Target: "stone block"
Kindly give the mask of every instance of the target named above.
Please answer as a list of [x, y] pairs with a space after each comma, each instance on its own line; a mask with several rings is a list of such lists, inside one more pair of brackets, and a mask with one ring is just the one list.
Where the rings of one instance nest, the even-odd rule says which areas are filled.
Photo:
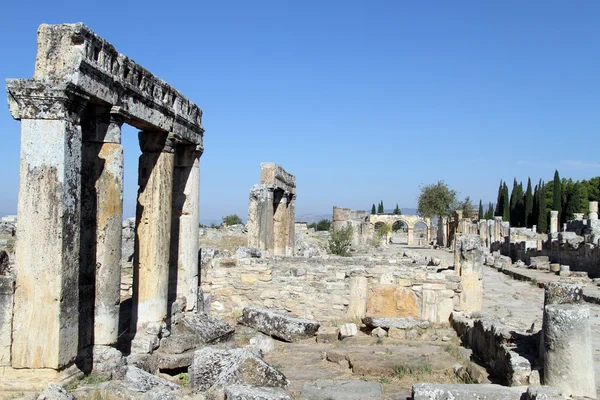
[[171, 336], [161, 339], [159, 352], [178, 354], [198, 348], [202, 345], [211, 344], [228, 340], [236, 330], [231, 325], [221, 318], [201, 313], [191, 314], [186, 316], [176, 324], [172, 326]]
[[549, 270], [550, 266], [549, 256], [538, 256], [536, 257], [531, 257], [530, 260], [530, 268], [534, 269], [543, 270]]
[[221, 390], [232, 385], [241, 384], [263, 387], [274, 387], [285, 388], [288, 384], [287, 378], [280, 372], [268, 365], [260, 358], [247, 350], [241, 349], [235, 349], [229, 350], [206, 347], [195, 352], [192, 364], [188, 370], [191, 391], [195, 393], [211, 390]]
[[124, 379], [124, 383], [127, 387], [129, 389], [136, 392], [147, 392], [151, 390], [156, 390], [162, 388], [167, 388], [171, 390], [176, 390], [180, 388], [180, 386], [165, 379], [149, 373], [137, 367], [130, 365], [126, 367], [126, 371]]
[[300, 400], [332, 399], [337, 400], [381, 400], [383, 395], [381, 385], [377, 382], [369, 382], [358, 380], [318, 380], [304, 383], [300, 396]]
[[363, 319], [363, 323], [368, 326], [374, 328], [379, 327], [387, 329], [396, 328], [408, 330], [409, 329], [419, 328], [424, 329], [428, 328], [430, 326], [430, 322], [426, 320], [411, 318], [395, 318], [373, 317], [370, 316]]
[[546, 285], [544, 296], [544, 305], [555, 304], [578, 304], [583, 303], [583, 289], [581, 285], [572, 284], [563, 282], [551, 282]]
[[339, 333], [339, 329], [336, 327], [325, 327], [321, 326], [316, 334], [316, 341], [320, 343], [333, 343], [338, 341]]
[[559, 394], [556, 388], [549, 386], [542, 386], [536, 385], [538, 386], [528, 386], [526, 394], [526, 400], [564, 400], [564, 397]]
[[406, 330], [398, 328], [390, 328], [388, 332], [388, 336], [391, 338], [399, 339], [403, 340], [407, 338], [406, 331]]
[[292, 399], [283, 388], [270, 387], [256, 387], [245, 385], [233, 385], [225, 388], [225, 400], [292, 400]]
[[394, 285], [372, 285], [369, 291], [366, 314], [368, 315], [386, 317], [419, 317], [419, 311], [418, 302], [415, 292], [409, 288], [401, 287]]
[[275, 347], [274, 341], [269, 337], [262, 334], [258, 334], [249, 340], [249, 347], [254, 350], [260, 353], [261, 356], [274, 351]]
[[262, 255], [260, 250], [256, 248], [242, 247], [240, 247], [236, 249], [236, 256], [238, 259], [247, 258], [260, 258]]
[[343, 338], [355, 336], [358, 334], [358, 329], [355, 323], [349, 323], [347, 324], [343, 324], [339, 326], [339, 335], [340, 339], [345, 339]]
[[387, 331], [382, 328], [378, 327], [371, 331], [371, 336], [375, 337], [382, 338], [387, 336]]
[[570, 270], [570, 266], [566, 265], [561, 265], [560, 267], [559, 276], [564, 277], [569, 277], [571, 274]]
[[37, 399], [38, 400], [76, 400], [75, 396], [69, 393], [62, 387], [53, 383], [51, 383], [45, 390], [41, 392]]
[[290, 342], [299, 340], [314, 336], [320, 326], [318, 322], [313, 320], [297, 317], [285, 312], [255, 307], [245, 307], [242, 314], [238, 321], [242, 324], [256, 329], [261, 332], [279, 339]]
[[506, 387], [494, 384], [480, 384], [476, 385], [470, 384], [446, 384], [420, 383], [412, 385], [412, 400], [460, 400], [475, 399], [498, 400], [520, 400], [524, 392], [524, 388], [512, 387]]
[[558, 263], [551, 263], [549, 267], [550, 272], [556, 273], [560, 272], [560, 264]]

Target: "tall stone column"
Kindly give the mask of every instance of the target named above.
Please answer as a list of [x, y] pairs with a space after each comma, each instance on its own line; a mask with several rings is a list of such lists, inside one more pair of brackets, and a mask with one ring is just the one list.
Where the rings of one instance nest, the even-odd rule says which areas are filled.
[[456, 238], [455, 251], [455, 270], [461, 279], [462, 291], [460, 295], [460, 300], [459, 307], [460, 311], [481, 311], [483, 303], [483, 241], [477, 234], [458, 234]]
[[278, 190], [275, 194], [275, 207], [273, 219], [274, 223], [274, 250], [273, 255], [285, 255], [288, 242], [289, 221], [288, 220], [288, 200], [287, 193]]
[[295, 252], [295, 203], [296, 195], [289, 195], [288, 204], [288, 213], [287, 217], [289, 225], [287, 236], [286, 253], [287, 256], [293, 256]]
[[274, 243], [274, 225], [273, 221], [274, 215], [274, 187], [266, 184], [254, 185], [250, 192], [247, 229], [248, 229], [248, 245], [253, 248], [257, 248], [264, 252], [265, 256], [269, 257], [273, 255]]
[[82, 133], [80, 124], [80, 116], [87, 99], [76, 93], [69, 85], [47, 86], [33, 81], [9, 80], [7, 86], [10, 112], [14, 118], [21, 121], [20, 185], [18, 200], [18, 213], [19, 229], [16, 247], [16, 283], [15, 287], [12, 335], [11, 363], [14, 368], [45, 368], [60, 369], [72, 363], [78, 352], [80, 215], [81, 171], [81, 153]]
[[589, 219], [592, 220], [597, 220], [598, 218], [598, 202], [596, 201], [593, 201], [589, 202]]
[[414, 227], [409, 225], [407, 229], [407, 245], [409, 245], [410, 246], [414, 244]]
[[135, 337], [132, 343], [132, 352], [149, 353], [156, 347], [167, 316], [170, 242], [173, 183], [174, 154], [172, 141], [165, 132], [142, 131], [138, 136], [142, 153], [139, 159], [139, 185], [136, 218], [136, 232], [133, 285], [133, 307], [132, 320]]
[[556, 234], [558, 231], [558, 211], [552, 210], [550, 212], [550, 234]]
[[181, 144], [176, 146], [173, 182], [173, 198], [171, 252], [169, 280], [169, 302], [185, 298], [184, 306], [187, 311], [196, 310], [198, 305], [198, 256], [199, 246], [198, 242], [199, 234], [199, 184], [200, 176], [199, 161], [202, 151], [200, 146]]
[[123, 202], [123, 150], [121, 144], [121, 130], [122, 120], [119, 115], [110, 114], [110, 108], [90, 105], [87, 109], [82, 120], [83, 137], [82, 172], [82, 194], [80, 270], [80, 310], [88, 311], [80, 318], [80, 349], [92, 344], [99, 346], [115, 345], [118, 335], [120, 293]]

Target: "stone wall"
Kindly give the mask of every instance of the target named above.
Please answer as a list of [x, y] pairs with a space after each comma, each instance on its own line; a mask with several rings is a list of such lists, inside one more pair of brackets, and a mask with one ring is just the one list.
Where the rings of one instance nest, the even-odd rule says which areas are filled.
[[388, 259], [373, 257], [357, 257], [347, 258], [332, 256], [318, 258], [290, 257], [272, 258], [232, 257], [203, 249], [201, 285], [206, 296], [211, 298], [210, 310], [213, 314], [228, 318], [239, 317], [243, 308], [250, 305], [287, 310], [296, 315], [324, 322], [345, 321], [366, 316], [413, 317], [426, 319], [433, 322], [447, 323], [450, 314], [459, 301], [460, 279], [452, 269], [436, 272], [439, 267], [427, 267], [425, 259], [416, 259], [409, 256], [398, 259]]

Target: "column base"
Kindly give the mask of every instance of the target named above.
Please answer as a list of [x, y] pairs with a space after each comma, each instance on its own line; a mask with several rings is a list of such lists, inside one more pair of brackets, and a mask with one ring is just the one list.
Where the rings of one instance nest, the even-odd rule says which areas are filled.
[[17, 369], [10, 367], [0, 367], [0, 399], [8, 399], [27, 395], [37, 393], [47, 388], [50, 383], [55, 383], [63, 387], [73, 382], [83, 378], [84, 374], [77, 366], [73, 364], [60, 371], [46, 368], [36, 369]]

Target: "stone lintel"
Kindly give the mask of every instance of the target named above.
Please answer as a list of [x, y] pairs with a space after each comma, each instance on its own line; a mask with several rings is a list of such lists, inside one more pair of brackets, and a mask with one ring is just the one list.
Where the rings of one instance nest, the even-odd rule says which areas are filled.
[[285, 192], [289, 192], [294, 196], [296, 192], [296, 180], [295, 176], [289, 173], [279, 165], [271, 162], [261, 163], [261, 184], [274, 185], [276, 189], [280, 189]]
[[202, 110], [178, 91], [124, 55], [118, 53], [112, 45], [81, 23], [75, 24], [41, 25], [38, 30], [38, 51], [33, 79], [42, 85], [58, 82], [74, 84], [81, 91], [97, 101], [123, 108], [131, 117], [125, 122], [143, 130], [159, 130], [175, 133], [191, 143], [201, 144], [204, 130], [201, 124]]

